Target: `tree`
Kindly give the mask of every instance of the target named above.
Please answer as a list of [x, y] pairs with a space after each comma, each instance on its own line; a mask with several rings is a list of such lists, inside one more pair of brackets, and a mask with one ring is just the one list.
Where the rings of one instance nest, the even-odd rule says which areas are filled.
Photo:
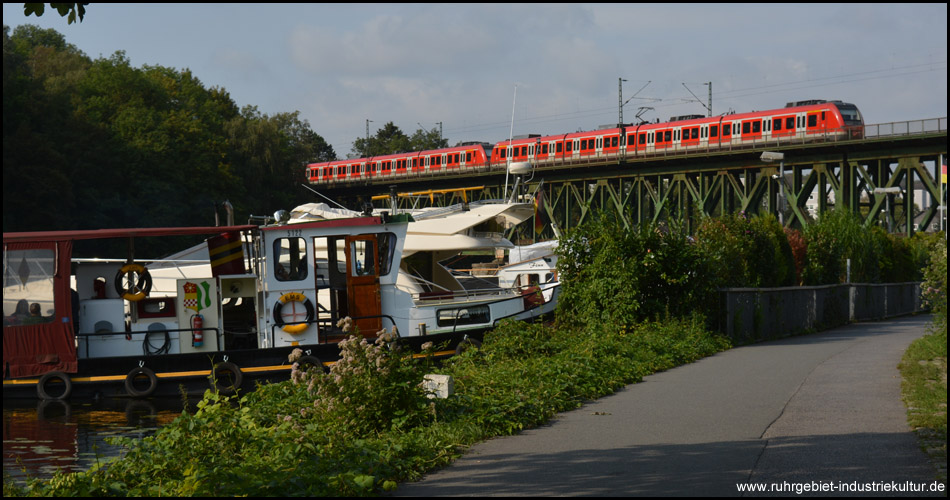
[[[61, 16], [67, 16], [68, 25], [74, 23], [78, 17], [80, 22], [84, 19], [85, 7], [89, 3], [50, 3], [50, 6], [58, 11]], [[42, 16], [45, 11], [45, 5], [42, 3], [24, 3], [24, 15], [27, 16], [34, 14], [38, 17]]]
[[439, 149], [448, 147], [448, 140], [441, 138], [441, 130], [434, 128], [428, 131], [426, 131], [421, 128], [414, 133], [410, 139], [410, 143], [413, 151], [421, 151]]
[[388, 122], [373, 136], [368, 139], [364, 138], [355, 139], [352, 152], [359, 157], [367, 158], [374, 156], [379, 156], [413, 151], [412, 145], [409, 137], [396, 126], [392, 122]]

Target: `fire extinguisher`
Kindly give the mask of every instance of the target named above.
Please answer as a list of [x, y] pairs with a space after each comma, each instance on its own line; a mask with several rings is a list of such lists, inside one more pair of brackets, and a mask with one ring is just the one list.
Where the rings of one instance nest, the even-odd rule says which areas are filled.
[[203, 316], [200, 314], [196, 314], [192, 316], [193, 341], [192, 343], [194, 347], [203, 347], [203, 333], [201, 329], [203, 328]]

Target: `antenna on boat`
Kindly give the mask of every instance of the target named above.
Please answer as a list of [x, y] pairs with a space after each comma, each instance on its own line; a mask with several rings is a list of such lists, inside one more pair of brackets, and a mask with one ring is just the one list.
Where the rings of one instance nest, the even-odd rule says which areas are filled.
[[301, 184], [301, 185], [330, 202], [336, 205], [340, 208], [343, 209], [347, 209], [344, 206], [336, 202], [322, 194], [310, 187], [304, 184]]
[[511, 150], [510, 152], [513, 134], [513, 124], [515, 112], [515, 107], [517, 92], [517, 84], [515, 84], [514, 93], [512, 113], [509, 137], [509, 141], [506, 147], [506, 179], [505, 184], [504, 195], [507, 196], [508, 180], [508, 176], [511, 163]]

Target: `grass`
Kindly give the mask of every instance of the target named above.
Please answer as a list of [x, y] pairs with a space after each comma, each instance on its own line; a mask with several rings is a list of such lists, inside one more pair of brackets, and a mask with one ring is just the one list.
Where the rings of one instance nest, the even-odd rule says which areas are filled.
[[902, 376], [902, 395], [908, 410], [908, 422], [918, 436], [921, 446], [935, 467], [937, 479], [946, 485], [947, 479], [947, 332], [945, 328], [914, 341], [907, 349], [899, 366]]

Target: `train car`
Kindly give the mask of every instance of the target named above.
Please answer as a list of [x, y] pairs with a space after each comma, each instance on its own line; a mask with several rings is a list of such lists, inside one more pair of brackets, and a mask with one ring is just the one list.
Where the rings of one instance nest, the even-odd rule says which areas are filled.
[[375, 177], [420, 176], [487, 165], [497, 169], [514, 162], [526, 162], [536, 165], [549, 165], [602, 157], [630, 157], [689, 152], [693, 150], [709, 150], [798, 141], [860, 139], [865, 134], [862, 114], [854, 104], [838, 101], [810, 100], [787, 103], [784, 108], [712, 117], [689, 115], [671, 118], [668, 122], [649, 123], [546, 136], [531, 134], [499, 142], [493, 145], [477, 143], [450, 148], [369, 158], [310, 164], [307, 172], [311, 183], [326, 183]]
[[488, 162], [484, 143], [472, 143], [455, 147], [417, 152], [410, 152], [364, 158], [308, 164], [307, 169], [308, 178], [311, 183], [322, 184], [352, 180], [379, 178], [383, 179], [422, 175], [444, 171], [458, 171], [486, 166]]

